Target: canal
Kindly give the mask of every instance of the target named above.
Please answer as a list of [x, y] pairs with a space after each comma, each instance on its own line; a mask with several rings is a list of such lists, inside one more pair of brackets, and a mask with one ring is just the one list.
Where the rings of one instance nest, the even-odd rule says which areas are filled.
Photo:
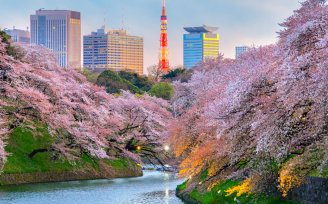
[[184, 203], [175, 196], [175, 189], [178, 184], [182, 183], [182, 180], [177, 179], [175, 174], [155, 171], [144, 171], [144, 176], [136, 178], [117, 179], [107, 180], [77, 181], [53, 183], [34, 184], [0, 187], [0, 203], [9, 204], [91, 204], [149, 204], [147, 203], [154, 204], [177, 204]]

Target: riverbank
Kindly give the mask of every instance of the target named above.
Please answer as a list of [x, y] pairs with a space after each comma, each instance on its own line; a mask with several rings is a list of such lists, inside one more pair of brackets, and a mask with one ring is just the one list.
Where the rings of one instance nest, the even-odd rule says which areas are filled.
[[179, 198], [187, 203], [194, 204], [208, 204], [215, 203], [234, 204], [239, 203], [244, 204], [242, 203], [263, 204], [273, 204], [277, 203], [282, 204], [292, 204], [293, 202], [281, 199], [277, 197], [268, 196], [264, 195], [249, 195], [243, 194], [238, 196], [234, 193], [235, 194], [228, 195], [226, 191], [231, 188], [237, 186], [240, 182], [236, 181], [228, 180], [222, 182], [215, 186], [209, 191], [202, 189], [200, 185], [193, 182], [186, 181], [178, 186], [177, 185], [176, 194]]
[[112, 166], [103, 163], [99, 170], [92, 168], [85, 168], [81, 170], [77, 169], [69, 171], [61, 171], [63, 172], [57, 171], [41, 172], [27, 173], [5, 174], [0, 174], [0, 185], [17, 185], [21, 184], [42, 183], [55, 182], [70, 181], [87, 180], [106, 179], [121, 178], [138, 177], [143, 175], [141, 168], [137, 167], [129, 167], [127, 166], [123, 168], [118, 169]]
[[231, 195], [227, 195], [226, 190], [237, 185], [238, 185], [239, 181], [224, 181], [217, 185], [209, 192], [203, 191], [194, 184], [186, 182], [179, 184], [177, 188], [176, 193], [179, 198], [187, 203], [194, 204], [205, 204], [216, 203], [235, 204], [236, 202], [241, 204], [245, 203], [260, 204], [273, 204], [277, 203], [282, 204], [313, 203], [320, 204], [324, 204], [328, 203], [328, 188], [327, 190], [328, 182], [328, 178], [311, 177], [307, 177], [303, 184], [297, 188], [295, 188], [290, 191], [285, 199], [282, 199], [279, 193], [274, 193], [275, 197], [271, 196], [259, 195], [249, 195], [243, 194], [238, 197], [235, 193]]
[[28, 123], [24, 123], [15, 128], [10, 135], [7, 141], [6, 150], [9, 154], [6, 162], [3, 167], [2, 172], [0, 175], [0, 185], [12, 185], [34, 183], [54, 182], [65, 181], [83, 180], [104, 179], [121, 178], [142, 176], [142, 171], [141, 166], [129, 159], [117, 156], [110, 160], [108, 159], [97, 159], [86, 153], [79, 154], [74, 160], [67, 160], [66, 158], [51, 151], [51, 146], [56, 142], [54, 137], [49, 134], [47, 125], [37, 121]]

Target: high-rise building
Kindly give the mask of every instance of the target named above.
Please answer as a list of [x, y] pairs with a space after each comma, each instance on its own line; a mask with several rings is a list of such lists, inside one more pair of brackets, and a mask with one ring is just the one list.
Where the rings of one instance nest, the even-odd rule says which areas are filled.
[[7, 34], [11, 36], [11, 39], [15, 42], [26, 44], [29, 44], [31, 39], [30, 32], [27, 30], [16, 29], [14, 26], [13, 29], [4, 29], [4, 30]]
[[40, 10], [42, 9], [36, 11], [36, 14], [30, 16], [31, 30], [31, 43], [44, 46], [52, 50], [57, 58], [60, 66], [68, 68], [68, 67], [77, 68], [81, 68], [81, 18], [80, 13], [75, 11], [61, 10]]
[[235, 59], [238, 59], [240, 55], [241, 55], [246, 52], [249, 48], [248, 46], [236, 46], [235, 49]]
[[160, 51], [159, 64], [159, 68], [165, 72], [166, 74], [169, 70], [169, 62], [168, 51], [168, 47], [167, 28], [167, 20], [166, 9], [165, 0], [162, 0], [162, 7], [161, 24], [160, 43]]
[[115, 71], [123, 70], [136, 73], [143, 75], [143, 38], [141, 37], [129, 35], [126, 30], [109, 30], [107, 33], [104, 26], [103, 28], [97, 30], [97, 32], [93, 32], [89, 35], [83, 36], [83, 52], [84, 56], [83, 63], [84, 67], [94, 72], [101, 72], [107, 69]]
[[188, 69], [192, 68], [200, 62], [205, 60], [207, 58], [217, 58], [219, 54], [219, 35], [214, 32], [219, 28], [215, 27], [209, 27], [204, 25], [200, 27], [187, 27], [183, 28], [189, 33], [184, 35], [183, 41], [184, 59], [184, 67]]

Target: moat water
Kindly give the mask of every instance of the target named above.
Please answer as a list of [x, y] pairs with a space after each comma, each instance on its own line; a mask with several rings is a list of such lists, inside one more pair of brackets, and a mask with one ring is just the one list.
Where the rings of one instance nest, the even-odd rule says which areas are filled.
[[132, 178], [105, 180], [77, 181], [53, 183], [33, 184], [13, 186], [0, 187], [0, 204], [11, 204], [163, 204], [177, 204], [184, 203], [175, 196], [175, 187], [184, 181], [177, 179], [176, 174], [154, 171], [144, 171], [144, 176], [136, 178]]

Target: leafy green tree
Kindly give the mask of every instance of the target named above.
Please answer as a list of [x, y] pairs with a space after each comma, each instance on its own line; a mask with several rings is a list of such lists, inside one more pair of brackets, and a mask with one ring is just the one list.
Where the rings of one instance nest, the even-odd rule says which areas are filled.
[[193, 71], [192, 69], [186, 69], [178, 67], [176, 68], [174, 68], [171, 70], [166, 74], [162, 75], [162, 80], [168, 82], [179, 81], [184, 82], [188, 82], [192, 75]]
[[151, 88], [153, 84], [148, 78], [148, 77], [138, 75], [138, 74], [125, 71], [121, 71], [118, 73], [120, 77], [131, 82], [134, 85], [140, 89], [145, 92], [148, 92]]
[[108, 93], [120, 93], [122, 89], [123, 90], [128, 90], [133, 93], [136, 94], [136, 93], [141, 94], [143, 93], [143, 91], [129, 81], [120, 77], [120, 75], [116, 72], [110, 70], [106, 70], [100, 74], [96, 82], [97, 85], [100, 86], [105, 86]]
[[170, 83], [166, 82], [160, 82], [160, 83], [153, 85], [149, 92], [149, 93], [151, 96], [155, 96], [159, 98], [162, 98], [166, 100], [170, 100], [173, 96], [174, 92], [174, 88], [173, 87]]
[[187, 70], [182, 68], [178, 68], [176, 69], [170, 70], [168, 73], [162, 76], [163, 79], [172, 79], [176, 77], [181, 74], [185, 73], [186, 71]]
[[89, 82], [96, 83], [98, 78], [100, 74], [98, 73], [92, 72], [88, 69], [84, 68], [83, 69], [81, 73], [86, 77]]

